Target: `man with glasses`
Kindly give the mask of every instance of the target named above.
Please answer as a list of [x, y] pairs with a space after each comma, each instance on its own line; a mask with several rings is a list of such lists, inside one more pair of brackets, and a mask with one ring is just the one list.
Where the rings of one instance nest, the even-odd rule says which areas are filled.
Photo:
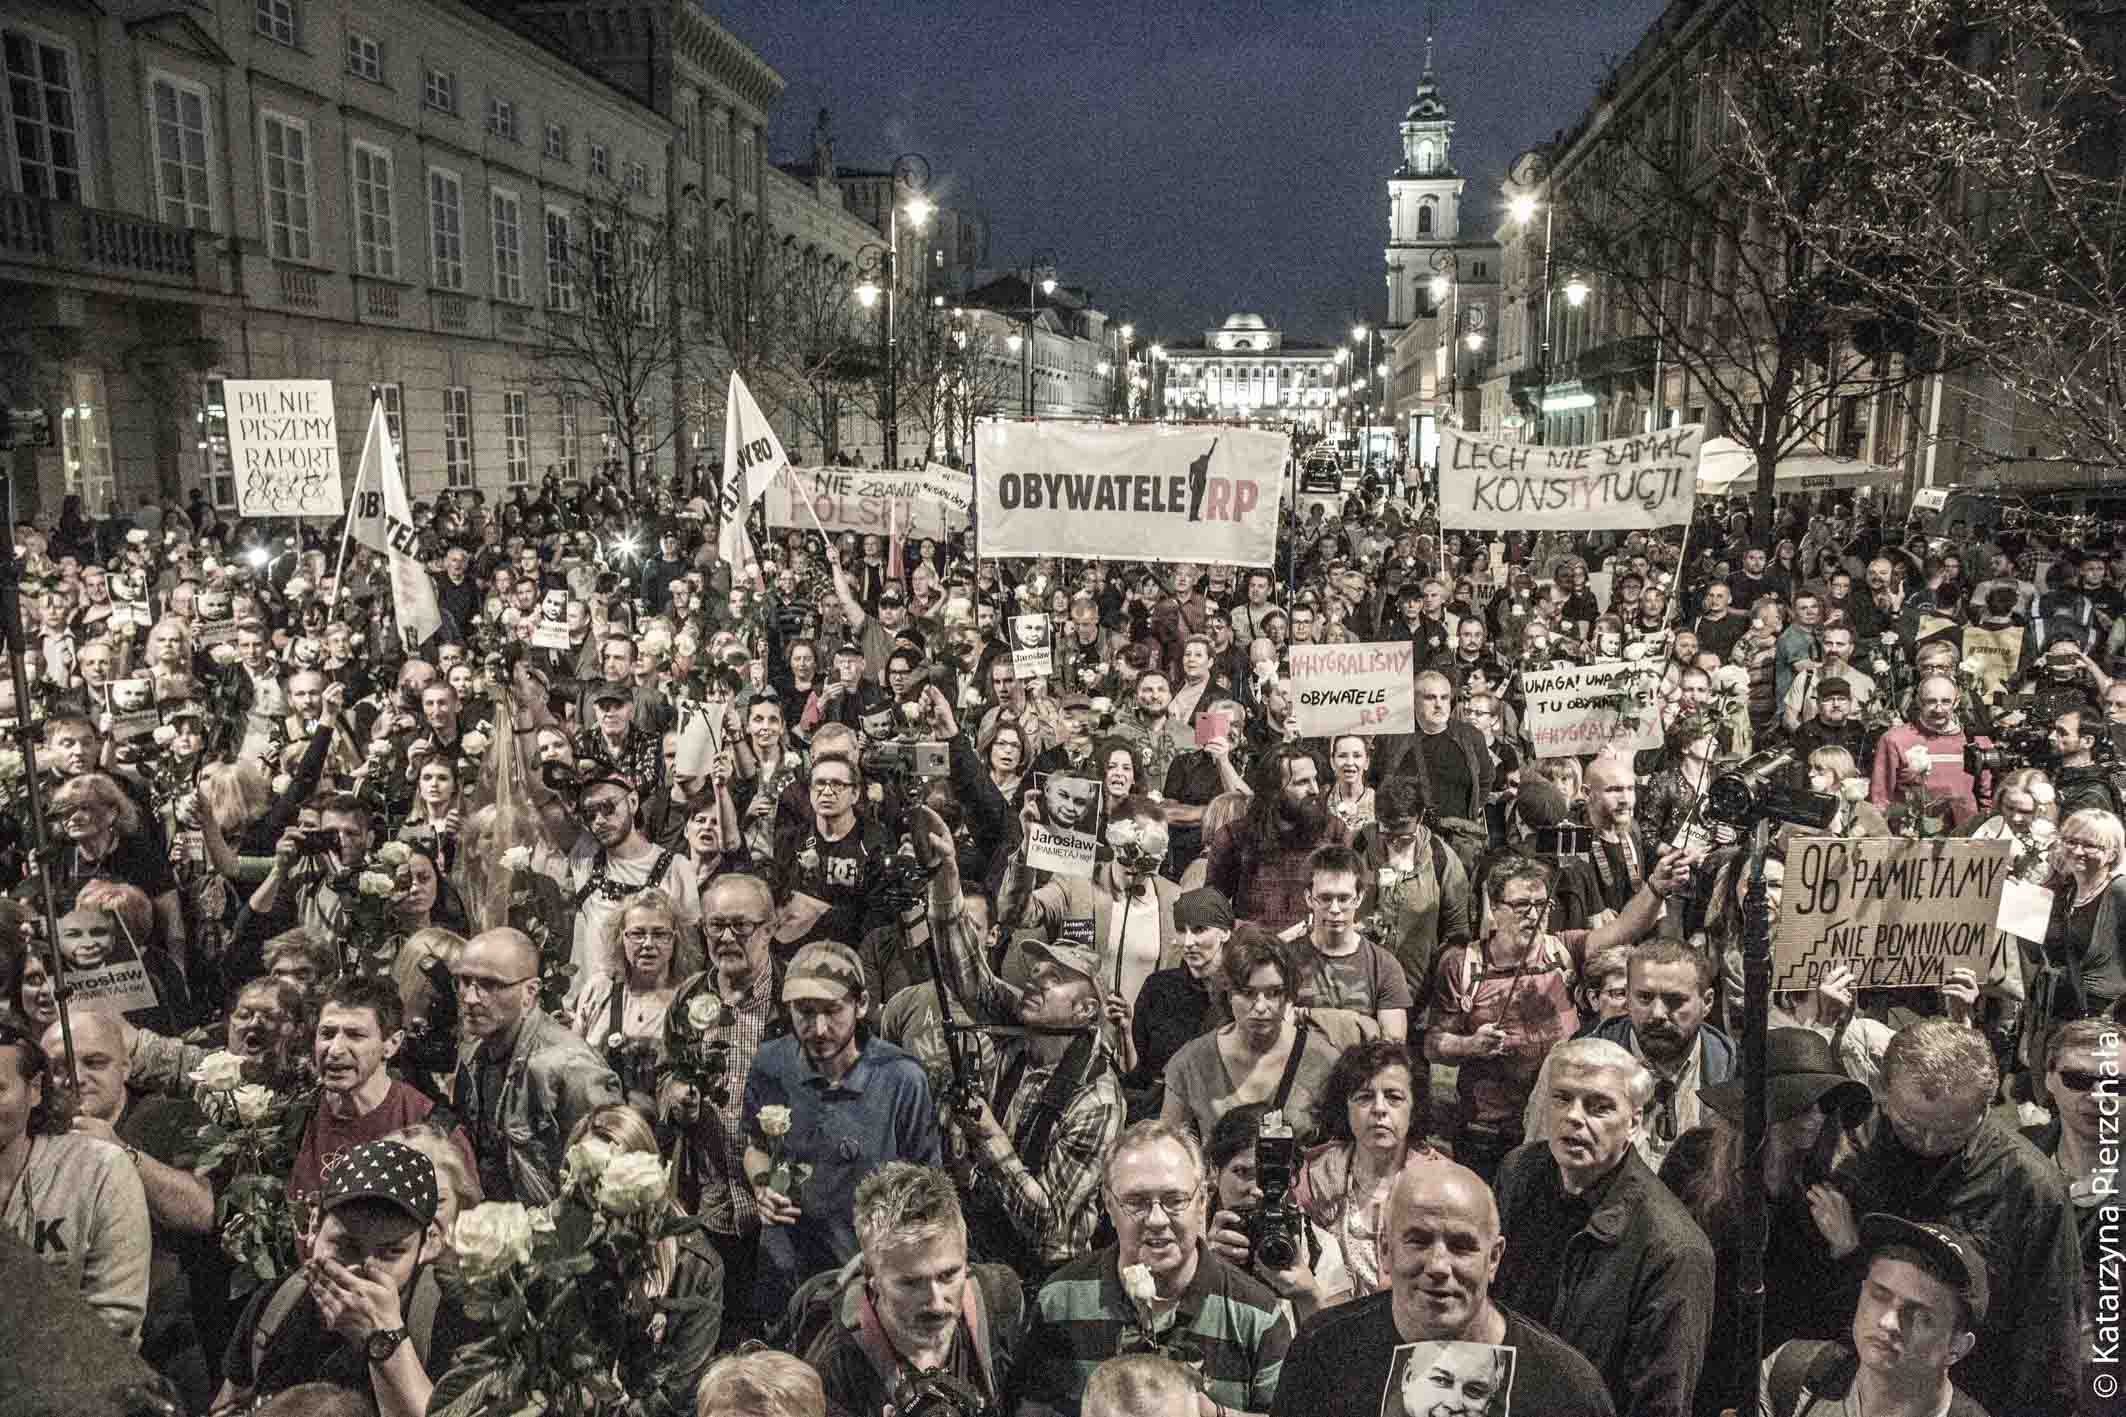
[[1504, 1305], [1541, 1323], [1581, 1353], [1601, 1374], [1619, 1413], [1641, 1417], [1690, 1417], [1706, 1351], [1715, 1296], [1714, 1254], [1703, 1230], [1632, 1146], [1654, 1080], [1634, 1054], [1603, 1038], [1576, 1038], [1553, 1049], [1546, 1070], [1547, 1104], [1555, 1125], [1548, 1140], [1534, 1139], [1505, 1158], [1495, 1185], [1505, 1249], [1492, 1293]]
[[2010, 1125], [1989, 1111], [1999, 1082], [1992, 1049], [1984, 1033], [1944, 1018], [1907, 1025], [1892, 1038], [1884, 1053], [1877, 1109], [1852, 1153], [1838, 1163], [1832, 1178], [1843, 1217], [1833, 1248], [1848, 1254], [1860, 1244], [1852, 1216], [1877, 1212], [1983, 1236], [1991, 1304], [1971, 1354], [1960, 1367], [1960, 1383], [1989, 1413], [2073, 1413], [2081, 1396], [2079, 1297], [2083, 1271], [2075, 1213], [2064, 1172], [2015, 1136]]
[[1286, 941], [1304, 940], [1310, 951], [1296, 991], [1298, 1001], [1311, 1009], [1341, 1009], [1374, 1018], [1382, 1037], [1397, 1042], [1405, 1041], [1413, 996], [1406, 974], [1395, 956], [1361, 936], [1358, 923], [1362, 892], [1363, 863], [1358, 853], [1348, 846], [1333, 844], [1315, 849], [1309, 860], [1308, 918], [1284, 932]]
[[600, 1106], [625, 1100], [617, 1077], [598, 1052], [537, 1005], [540, 985], [538, 946], [520, 930], [506, 927], [481, 932], [467, 943], [450, 970], [458, 996], [461, 1030], [473, 1049], [457, 1068], [452, 1104], [469, 1134], [485, 1199], [535, 1205], [550, 1202], [558, 1193], [567, 1140], [578, 1120]]
[[2098, 1304], [2105, 1254], [2104, 1235], [2119, 1236], [2121, 1217], [2118, 1135], [2121, 1059], [2118, 1025], [2106, 1019], [2085, 1018], [2058, 1025], [2045, 1048], [2044, 1095], [2053, 1112], [2051, 1121], [2024, 1129], [2022, 1135], [2058, 1168], [2066, 1182], [2079, 1234], [2082, 1268], [2081, 1310], [2084, 1363], [2089, 1361], [2097, 1338]]
[[[776, 915], [773, 895], [766, 882], [754, 875], [732, 873], [718, 876], [703, 893], [708, 968], [680, 984], [665, 1015], [665, 1046], [659, 1072], [659, 1117], [679, 1133], [675, 1180], [679, 1202], [702, 1221], [724, 1264], [725, 1322], [734, 1324], [751, 1317], [760, 1220], [750, 1188], [743, 1183], [745, 1142], [741, 1121], [742, 1086], [764, 1042], [789, 1032], [788, 1016], [778, 1007], [782, 971], [770, 949]], [[697, 1038], [722, 1049], [722, 1080], [707, 1090], [672, 1067], [672, 1060], [694, 1053]]]
[[[1193, 1133], [1161, 1121], [1144, 1121], [1126, 1128], [1106, 1155], [1103, 1191], [1118, 1243], [1064, 1265], [1039, 1291], [1023, 1351], [1028, 1357], [1017, 1384], [1018, 1411], [1077, 1417], [1089, 1381], [1102, 1362], [1116, 1355], [1118, 1330], [1139, 1336], [1132, 1346], [1144, 1348], [1156, 1341], [1195, 1370], [1198, 1384], [1191, 1409], [1167, 1417], [1242, 1417], [1271, 1411], [1292, 1330], [1286, 1307], [1267, 1287], [1204, 1245], [1206, 1168]], [[1148, 1272], [1151, 1293], [1132, 1295], [1123, 1274], [1139, 1267]]]
[[644, 889], [659, 888], [672, 897], [681, 938], [677, 958], [693, 959], [692, 944], [702, 914], [700, 877], [690, 857], [652, 842], [638, 825], [639, 798], [634, 782], [619, 773], [594, 767], [577, 788], [576, 818], [581, 828], [565, 854], [543, 845], [534, 848], [531, 867], [557, 881], [572, 903], [575, 921], [571, 959], [579, 982], [589, 977], [612, 913], [629, 897]]
[[852, 738], [847, 751], [815, 751], [807, 788], [810, 804], [809, 820], [777, 831], [771, 880], [787, 907], [777, 939], [789, 948], [814, 940], [861, 940], [869, 924], [884, 922], [875, 896], [882, 872], [896, 844], [888, 830], [869, 814], [858, 812], [864, 789]]

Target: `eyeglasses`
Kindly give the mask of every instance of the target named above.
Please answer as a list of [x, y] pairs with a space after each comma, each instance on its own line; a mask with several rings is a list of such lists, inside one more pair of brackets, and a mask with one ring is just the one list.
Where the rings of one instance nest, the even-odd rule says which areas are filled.
[[654, 929], [635, 928], [623, 930], [622, 939], [631, 944], [639, 944], [652, 942], [661, 943], [669, 942], [675, 938], [675, 932], [670, 929]]
[[809, 786], [815, 791], [849, 792], [854, 790], [854, 782], [839, 780], [826, 780], [814, 779]]
[[1139, 1222], [1148, 1220], [1154, 1208], [1160, 1209], [1171, 1219], [1179, 1218], [1195, 1201], [1203, 1189], [1201, 1182], [1188, 1193], [1171, 1193], [1160, 1195], [1124, 1196], [1110, 1192], [1117, 1207], [1125, 1214]]
[[497, 979], [490, 976], [477, 976], [453, 972], [451, 976], [456, 986], [462, 993], [492, 996], [537, 979], [538, 975], [534, 974], [508, 980]]
[[1548, 909], [1550, 902], [1548, 897], [1519, 900], [1502, 900], [1498, 903], [1501, 909], [1512, 911], [1528, 919], [1538, 918]]
[[2057, 1069], [2056, 1076], [2068, 1090], [2078, 1093], [2087, 1093], [2105, 1087], [2106, 1083], [2112, 1083], [2116, 1091], [2116, 1077], [2099, 1072], [2076, 1069]]
[[2069, 852], [2103, 854], [2109, 852], [2112, 848], [2104, 843], [2081, 839], [2074, 839], [2061, 837], [2060, 845]]
[[595, 819], [625, 811], [626, 797], [624, 795], [583, 802], [580, 808], [585, 816]]
[[768, 922], [746, 918], [710, 918], [703, 921], [704, 931], [712, 937], [743, 936], [763, 927]]

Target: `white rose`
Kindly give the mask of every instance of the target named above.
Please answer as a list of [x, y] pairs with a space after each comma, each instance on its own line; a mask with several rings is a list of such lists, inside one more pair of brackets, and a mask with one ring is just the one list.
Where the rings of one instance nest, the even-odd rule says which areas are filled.
[[210, 659], [215, 663], [225, 665], [235, 662], [239, 657], [236, 649], [231, 644], [223, 643], [212, 646], [208, 651]]
[[1983, 667], [1975, 657], [1967, 657], [1959, 664], [1958, 669], [1961, 674], [1973, 677], [1979, 676], [1983, 671]]
[[[2049, 781], [2031, 784], [2030, 790], [2034, 803], [2041, 808], [2053, 804], [2057, 798], [2056, 789]], [[2048, 821], [2044, 823], [2049, 829], [2054, 825]]]
[[2034, 840], [2041, 843], [2050, 841], [2056, 834], [2057, 829], [2054, 823], [2047, 818], [2039, 817], [2032, 820], [2029, 833]]
[[770, 1138], [777, 1138], [787, 1135], [792, 1125], [791, 1108], [783, 1105], [764, 1105], [757, 1113], [757, 1122], [763, 1135]]
[[485, 752], [490, 742], [486, 735], [475, 730], [462, 736], [460, 747], [466, 755], [475, 757]]
[[167, 747], [173, 743], [178, 735], [175, 727], [167, 724], [158, 725], [152, 732], [152, 741], [159, 747]]
[[450, 1247], [464, 1267], [476, 1273], [491, 1273], [530, 1262], [534, 1220], [524, 1205], [512, 1202], [485, 1202], [461, 1213], [450, 1230]]
[[1858, 777], [1847, 777], [1838, 784], [1838, 794], [1843, 801], [1850, 804], [1857, 804], [1866, 799], [1869, 789], [1868, 782]]
[[271, 790], [277, 795], [284, 794], [292, 784], [292, 778], [286, 773], [275, 774], [271, 782]]
[[1715, 676], [1715, 688], [1723, 692], [1736, 693], [1746, 691], [1748, 687], [1748, 671], [1738, 665], [1726, 665], [1720, 667]]
[[1127, 1295], [1134, 1304], [1147, 1305], [1154, 1303], [1157, 1297], [1156, 1283], [1148, 1267], [1140, 1263], [1122, 1268], [1121, 1277]]
[[600, 1179], [597, 1194], [597, 1204], [609, 1214], [620, 1217], [652, 1214], [665, 1205], [668, 1193], [661, 1157], [651, 1153], [631, 1151], [614, 1157]]
[[1098, 696], [1091, 699], [1089, 708], [1096, 714], [1104, 715], [1112, 712], [1113, 706], [1112, 700], [1107, 696]]
[[135, 527], [129, 530], [126, 538], [129, 544], [136, 545], [145, 545], [149, 538], [148, 532], [144, 529]]
[[1628, 661], [1639, 661], [1644, 659], [1652, 647], [1648, 643], [1641, 641], [1626, 646], [1623, 652], [1623, 658]]
[[504, 869], [514, 872], [526, 870], [530, 866], [531, 853], [528, 847], [520, 845], [508, 848], [501, 855], [500, 862]]
[[296, 599], [308, 594], [311, 590], [311, 586], [308, 580], [298, 576], [290, 579], [284, 586], [284, 594], [291, 599]]
[[393, 868], [406, 864], [411, 858], [413, 854], [411, 847], [404, 842], [393, 841], [385, 843], [376, 850], [377, 858]]
[[784, 770], [795, 770], [801, 766], [801, 761], [798, 754], [793, 751], [787, 751], [782, 755], [781, 765]]
[[1883, 642], [1893, 644], [1899, 641], [1900, 636], [1898, 631], [1894, 630], [1886, 630], [1882, 632], [1880, 637]]
[[687, 1023], [697, 1031], [706, 1032], [720, 1023], [723, 1009], [721, 1001], [712, 994], [706, 991], [696, 995], [690, 1002], [686, 1012]]
[[234, 1089], [232, 1099], [239, 1122], [246, 1126], [253, 1126], [267, 1119], [275, 1100], [275, 1095], [271, 1089], [258, 1084], [248, 1084]]
[[359, 894], [375, 897], [383, 897], [393, 894], [397, 888], [393, 877], [382, 872], [364, 871], [359, 874], [356, 884]]
[[911, 724], [919, 722], [922, 716], [923, 707], [920, 703], [910, 702], [901, 706], [902, 717]]
[[189, 1079], [197, 1088], [207, 1091], [231, 1091], [244, 1085], [244, 1060], [232, 1052], [220, 1050], [209, 1054], [189, 1075]]
[[962, 688], [959, 707], [964, 708], [978, 707], [982, 702], [981, 692], [974, 686], [970, 684]]
[[1902, 756], [1902, 768], [1907, 775], [1925, 775], [1931, 772], [1933, 761], [1932, 755], [1926, 746], [1915, 744], [1906, 749]]
[[613, 1159], [614, 1153], [612, 1146], [601, 1138], [587, 1137], [567, 1148], [564, 1165], [564, 1184], [568, 1186], [596, 1185]]

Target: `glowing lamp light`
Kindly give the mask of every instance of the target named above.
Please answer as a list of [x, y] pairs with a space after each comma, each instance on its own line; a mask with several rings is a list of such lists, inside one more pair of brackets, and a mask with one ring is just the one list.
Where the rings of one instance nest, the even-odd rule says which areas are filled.
[[263, 547], [255, 546], [246, 551], [245, 559], [249, 565], [255, 568], [263, 568], [268, 562], [269, 558], [267, 550]]
[[866, 309], [872, 308], [876, 303], [881, 292], [880, 286], [874, 282], [867, 280], [858, 285], [855, 292], [859, 302]]
[[1590, 293], [1590, 287], [1585, 278], [1575, 275], [1565, 284], [1564, 291], [1568, 304], [1577, 309], [1584, 305]]
[[1053, 295], [1057, 282], [1053, 277], [1046, 277], [1040, 282], [1041, 290], [1044, 295]]
[[920, 227], [926, 223], [934, 211], [934, 205], [925, 198], [917, 197], [908, 202], [905, 207], [906, 215], [913, 224]]
[[1017, 334], [1012, 334], [1007, 339], [1007, 345], [1010, 352], [1014, 354], [1019, 352], [1024, 342], [1021, 336]]
[[1435, 276], [1431, 281], [1429, 287], [1431, 296], [1435, 302], [1444, 300], [1450, 291], [1450, 283], [1444, 274]]
[[1515, 222], [1525, 225], [1530, 221], [1538, 209], [1539, 204], [1532, 195], [1523, 193], [1515, 196], [1509, 201], [1509, 213]]

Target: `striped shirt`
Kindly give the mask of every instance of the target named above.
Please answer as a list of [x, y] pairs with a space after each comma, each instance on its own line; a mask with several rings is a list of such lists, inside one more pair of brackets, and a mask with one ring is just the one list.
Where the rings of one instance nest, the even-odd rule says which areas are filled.
[[[1195, 1275], [1157, 1336], [1158, 1343], [1193, 1372], [1212, 1401], [1236, 1412], [1269, 1413], [1292, 1332], [1284, 1305], [1266, 1286], [1218, 1257], [1199, 1241]], [[1021, 1403], [1075, 1417], [1091, 1373], [1109, 1357], [1153, 1349], [1120, 1282], [1119, 1250], [1111, 1247], [1082, 1257], [1056, 1273], [1040, 1290], [1025, 1343], [1016, 1396]]]

